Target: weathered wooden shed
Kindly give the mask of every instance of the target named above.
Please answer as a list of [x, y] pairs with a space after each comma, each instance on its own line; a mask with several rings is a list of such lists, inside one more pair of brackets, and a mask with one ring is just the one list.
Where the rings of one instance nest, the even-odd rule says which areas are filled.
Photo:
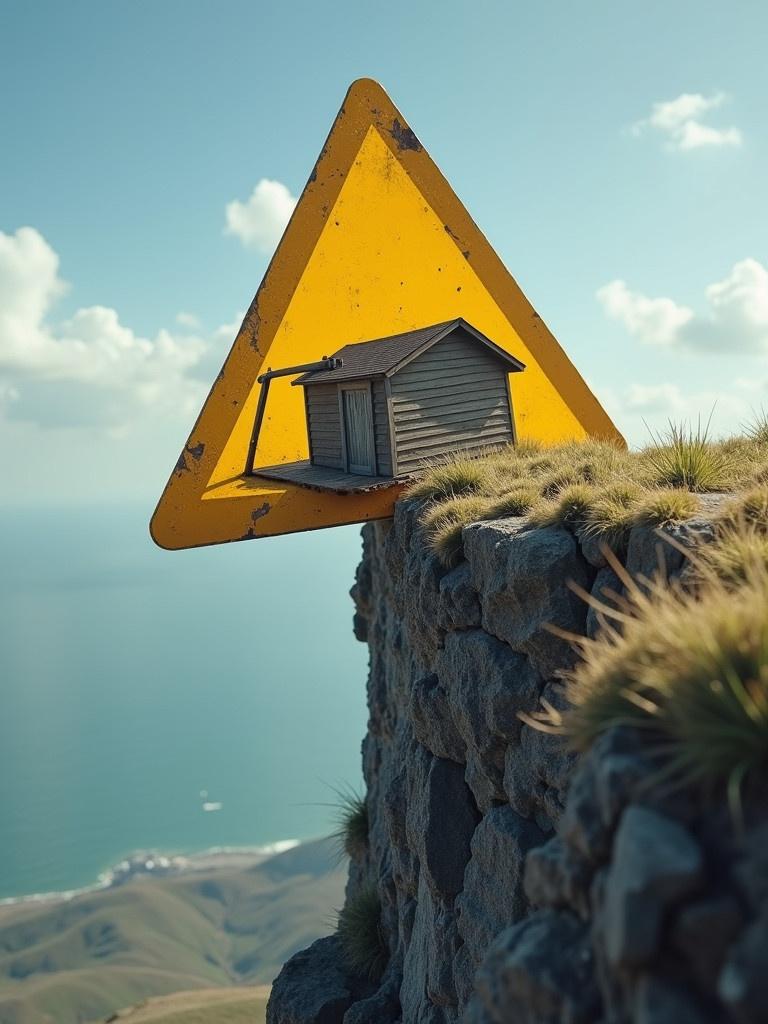
[[304, 388], [311, 465], [360, 476], [392, 478], [408, 476], [422, 466], [456, 452], [474, 452], [515, 442], [515, 429], [509, 374], [524, 370], [524, 365], [463, 319], [456, 319], [394, 336], [347, 345], [333, 355], [341, 364], [336, 368], [305, 373], [292, 382]]

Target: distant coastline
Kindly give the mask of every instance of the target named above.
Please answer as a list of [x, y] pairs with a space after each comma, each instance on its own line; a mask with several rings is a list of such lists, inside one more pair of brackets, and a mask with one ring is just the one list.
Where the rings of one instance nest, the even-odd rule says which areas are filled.
[[187, 872], [204, 871], [219, 868], [243, 868], [255, 865], [298, 846], [302, 840], [284, 839], [269, 844], [240, 847], [214, 847], [191, 853], [165, 853], [157, 851], [137, 851], [98, 875], [97, 880], [92, 884], [69, 890], [34, 893], [0, 898], [0, 908], [31, 904], [47, 904], [68, 901], [78, 896], [107, 889], [121, 885], [136, 877], [160, 877]]

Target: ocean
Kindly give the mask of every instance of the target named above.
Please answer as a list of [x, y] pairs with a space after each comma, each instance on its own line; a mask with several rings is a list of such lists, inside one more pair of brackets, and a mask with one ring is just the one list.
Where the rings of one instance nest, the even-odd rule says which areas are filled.
[[351, 635], [352, 604], [348, 595], [360, 550], [359, 526], [184, 552], [163, 552], [151, 543], [146, 527], [152, 507], [138, 506], [3, 511], [0, 523], [0, 898], [73, 889], [93, 884], [99, 874], [135, 851], [192, 852], [218, 847], [255, 846], [322, 835], [333, 829], [335, 786], [361, 786], [360, 743], [365, 731], [366, 648]]

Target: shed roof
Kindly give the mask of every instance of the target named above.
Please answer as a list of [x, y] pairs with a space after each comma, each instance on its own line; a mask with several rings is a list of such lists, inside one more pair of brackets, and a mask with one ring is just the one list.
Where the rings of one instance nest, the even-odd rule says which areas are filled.
[[390, 376], [420, 354], [458, 328], [462, 328], [507, 366], [507, 372], [516, 372], [525, 369], [524, 364], [498, 346], [470, 324], [461, 318], [382, 338], [345, 346], [332, 355], [342, 361], [342, 365], [334, 370], [324, 370], [305, 373], [293, 381], [294, 386], [327, 382], [329, 383], [375, 377]]

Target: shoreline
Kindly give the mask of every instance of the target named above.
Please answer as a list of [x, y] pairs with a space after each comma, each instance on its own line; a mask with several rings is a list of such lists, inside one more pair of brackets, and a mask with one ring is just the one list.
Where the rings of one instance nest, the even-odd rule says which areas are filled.
[[97, 880], [89, 885], [69, 890], [55, 891], [0, 897], [0, 910], [27, 905], [50, 904], [70, 901], [78, 896], [101, 891], [121, 885], [136, 877], [163, 877], [227, 867], [250, 867], [299, 846], [303, 840], [283, 839], [268, 844], [238, 847], [212, 847], [191, 853], [177, 854], [162, 853], [158, 851], [136, 851], [98, 875]]

